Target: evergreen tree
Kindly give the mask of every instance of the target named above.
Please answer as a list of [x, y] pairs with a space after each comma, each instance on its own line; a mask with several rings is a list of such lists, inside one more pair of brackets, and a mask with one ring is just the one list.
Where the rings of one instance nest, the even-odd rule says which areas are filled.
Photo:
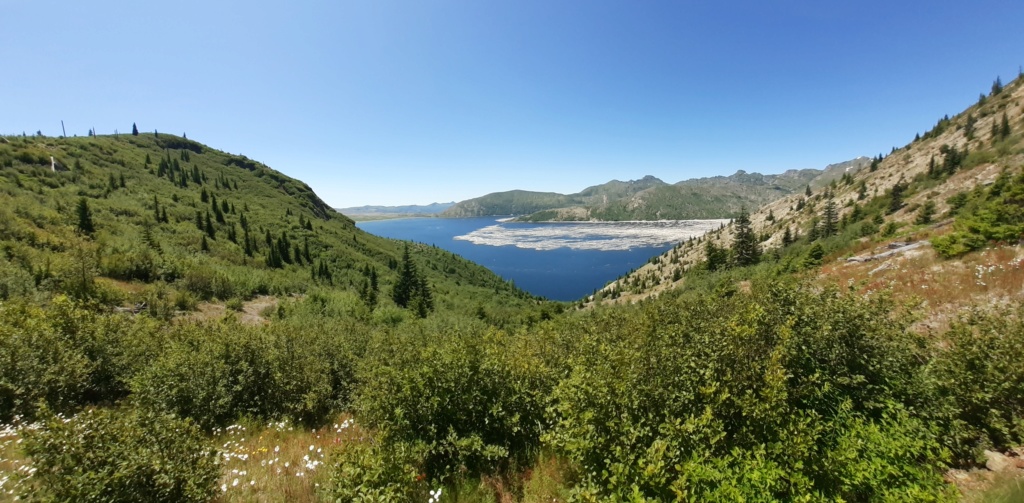
[[132, 135], [134, 136], [138, 136], [139, 134], [138, 128], [137, 127], [135, 123], [133, 123], [132, 128]]
[[807, 197], [811, 197], [813, 193], [809, 185], [810, 184], [807, 184], [805, 190], [805, 196]]
[[900, 210], [903, 206], [903, 198], [906, 187], [903, 182], [902, 178], [890, 189], [890, 202], [888, 210], [888, 214], [892, 214]]
[[253, 251], [251, 242], [249, 234], [247, 229], [243, 227], [243, 238], [244, 242], [243, 247], [244, 254], [249, 257], [253, 257]]
[[399, 277], [393, 288], [392, 299], [396, 305], [404, 308], [408, 306], [418, 283], [416, 267], [411, 258], [408, 245], [405, 245], [401, 262], [399, 273]]
[[209, 247], [207, 239], [205, 235], [203, 235], [201, 241], [201, 251], [205, 252], [209, 252]]
[[197, 210], [195, 214], [195, 224], [198, 230], [203, 231], [206, 229], [203, 220], [201, 212]]
[[1000, 139], [1005, 139], [1010, 135], [1011, 131], [1010, 125], [1008, 119], [1007, 113], [1005, 111], [1002, 115], [1000, 128], [999, 133]]
[[784, 231], [782, 238], [782, 246], [784, 247], [788, 246], [793, 243], [793, 237], [791, 232], [789, 226], [787, 226]]
[[934, 201], [928, 200], [921, 207], [915, 220], [915, 223], [919, 225], [925, 225], [931, 223], [936, 209], [936, 205]]
[[92, 218], [92, 213], [88, 205], [87, 199], [83, 197], [79, 199], [76, 210], [78, 220], [77, 225], [77, 229], [84, 234], [91, 236], [95, 231], [95, 230]]
[[822, 216], [821, 235], [826, 238], [836, 234], [837, 230], [838, 213], [836, 204], [833, 198], [830, 197], [827, 201]]
[[998, 95], [1002, 91], [1003, 87], [1000, 77], [997, 76], [996, 80], [993, 83], [991, 89], [991, 95], [994, 96]]
[[417, 281], [415, 294], [413, 299], [414, 309], [418, 317], [422, 318], [426, 318], [429, 312], [433, 311], [434, 305], [431, 291], [425, 277], [420, 276]]
[[814, 242], [820, 238], [820, 230], [819, 219], [816, 217], [811, 220], [811, 225], [808, 231], [807, 238], [809, 242]]
[[865, 181], [861, 180], [859, 185], [858, 188], [858, 200], [863, 200], [866, 198], [867, 186]]
[[711, 239], [708, 239], [705, 243], [705, 252], [707, 263], [707, 269], [710, 271], [715, 271], [723, 269], [727, 266], [728, 258], [727, 250], [721, 247], [715, 245]]
[[732, 257], [734, 265], [739, 266], [755, 265], [760, 259], [761, 251], [748, 214], [745, 208], [741, 208], [740, 214], [736, 219], [734, 223], [735, 227], [734, 236], [732, 247]]
[[160, 222], [164, 223], [168, 223], [169, 222], [166, 210], [166, 207], [162, 207], [161, 210]]
[[215, 239], [215, 229], [212, 223], [210, 213], [206, 211], [205, 220], [205, 232], [211, 239]]
[[281, 236], [277, 243], [278, 253], [281, 259], [284, 263], [291, 264], [293, 261], [291, 255], [291, 247], [286, 233], [283, 230]]

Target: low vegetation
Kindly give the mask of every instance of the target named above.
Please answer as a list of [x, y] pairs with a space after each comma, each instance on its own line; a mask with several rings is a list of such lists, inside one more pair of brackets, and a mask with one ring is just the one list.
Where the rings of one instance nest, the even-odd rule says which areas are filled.
[[[675, 270], [631, 276], [598, 296], [632, 295], [667, 280], [682, 285], [632, 304], [577, 310], [531, 297], [486, 271], [436, 248], [373, 238], [321, 204], [307, 187], [246, 158], [220, 153], [184, 138], [150, 135], [78, 139], [4, 138], [0, 151], [0, 362], [0, 498], [57, 501], [724, 501], [956, 501], [960, 493], [943, 477], [949, 469], [979, 467], [986, 450], [1007, 452], [1024, 441], [1024, 304], [1015, 300], [954, 314], [938, 329], [918, 325], [935, 297], [913, 298], [920, 284], [881, 285], [864, 278], [827, 282], [837, 257], [852, 257], [886, 241], [926, 234], [939, 254], [972, 263], [990, 258], [1017, 271], [1024, 179], [1016, 172], [1019, 118], [1012, 116], [986, 140], [1005, 169], [993, 182], [943, 200], [930, 195], [992, 150], [951, 150], [930, 169], [871, 194], [865, 180], [884, 172], [887, 158], [876, 158], [863, 174], [845, 174], [817, 190], [757, 213], [741, 210], [733, 224], [652, 262]], [[239, 314], [255, 295], [275, 296], [256, 323], [241, 322]], [[919, 141], [943, 140], [962, 118], [952, 118]], [[227, 305], [216, 318], [188, 315], [209, 302]], [[1016, 83], [987, 100], [992, 107], [1016, 90]], [[1016, 490], [1008, 483], [991, 492], [994, 498]], [[934, 227], [935, 220], [952, 218], [949, 230]]]

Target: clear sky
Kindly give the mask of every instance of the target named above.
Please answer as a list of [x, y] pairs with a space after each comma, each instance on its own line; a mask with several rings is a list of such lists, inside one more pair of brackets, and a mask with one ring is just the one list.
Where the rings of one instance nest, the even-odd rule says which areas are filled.
[[62, 119], [69, 134], [128, 132], [135, 121], [141, 130], [182, 134], [222, 150], [246, 155], [307, 183], [331, 206], [419, 204], [465, 199], [496, 191], [520, 189], [569, 193], [613, 179], [636, 179], [649, 174], [670, 182], [743, 170], [774, 173], [887, 152], [976, 101], [997, 76], [1011, 81], [1024, 63], [1024, 2], [1019, 0], [703, 1], [588, 0], [336, 1], [313, 2], [181, 0], [175, 2], [0, 0], [0, 133], [59, 135]]

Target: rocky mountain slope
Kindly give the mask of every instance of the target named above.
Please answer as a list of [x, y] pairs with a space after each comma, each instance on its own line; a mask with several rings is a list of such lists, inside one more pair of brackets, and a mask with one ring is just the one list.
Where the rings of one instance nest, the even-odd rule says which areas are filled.
[[671, 220], [721, 218], [736, 215], [742, 207], [753, 208], [787, 195], [802, 191], [808, 186], [824, 184], [848, 171], [852, 173], [870, 163], [868, 158], [860, 158], [830, 166], [823, 170], [809, 169], [788, 171], [778, 175], [764, 175], [741, 170], [732, 175], [685, 180], [672, 185], [652, 176], [625, 182], [615, 180], [568, 195], [522, 191], [499, 192], [461, 202], [441, 214], [445, 217], [464, 217], [502, 215], [520, 215], [521, 221], [592, 221]]
[[[847, 166], [833, 166], [832, 175], [815, 182], [810, 196], [803, 192], [790, 194], [756, 208], [748, 218], [763, 254], [760, 269], [794, 270], [794, 263], [810, 264], [809, 270], [827, 279], [871, 291], [885, 284], [909, 295], [937, 297], [926, 316], [940, 320], [964, 306], [1024, 296], [1019, 286], [1022, 252], [1016, 238], [989, 243], [992, 251], [943, 258], [930, 246], [933, 239], [959, 232], [962, 209], [968, 201], [985, 200], [991, 185], [1011, 180], [1024, 169], [1024, 85], [1021, 78], [980, 98], [978, 103], [952, 117], [943, 117], [933, 128], [908, 145], [867, 162], [866, 169], [846, 170]], [[636, 271], [604, 287], [595, 298], [604, 303], [635, 302], [675, 288], [684, 288], [708, 269], [708, 249], [728, 252], [737, 240], [737, 224], [732, 224], [699, 240], [681, 244]], [[986, 281], [971, 277], [982, 270]], [[952, 281], [955, 292], [945, 285], [944, 277]], [[903, 248], [906, 243], [920, 243], [925, 246]], [[826, 222], [835, 228], [822, 235]], [[818, 257], [809, 259], [807, 253], [812, 250]]]

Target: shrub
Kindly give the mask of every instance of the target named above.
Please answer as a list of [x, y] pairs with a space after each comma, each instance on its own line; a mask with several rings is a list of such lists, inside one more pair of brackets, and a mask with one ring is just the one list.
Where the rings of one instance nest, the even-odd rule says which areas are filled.
[[168, 415], [132, 408], [89, 410], [68, 419], [53, 417], [47, 420], [40, 429], [24, 431], [24, 450], [31, 457], [35, 470], [27, 497], [38, 497], [45, 500], [91, 502], [174, 502], [207, 501], [213, 496], [219, 475], [216, 453], [193, 423]]
[[945, 437], [957, 460], [962, 463], [978, 462], [984, 449], [1005, 449], [1024, 442], [1024, 365], [1020, 365], [1024, 358], [1024, 309], [1014, 312], [980, 313], [976, 312], [954, 323], [947, 334], [949, 346], [936, 357], [932, 372], [940, 404], [939, 419], [946, 430]]
[[426, 446], [424, 469], [429, 477], [441, 479], [465, 469], [471, 474], [489, 473], [499, 469], [505, 463], [523, 461], [539, 444], [540, 431], [544, 423], [545, 397], [553, 385], [552, 377], [541, 360], [523, 340], [495, 332], [487, 332], [476, 322], [433, 324], [429, 321], [416, 324], [414, 333], [387, 335], [376, 341], [368, 351], [359, 379], [362, 384], [354, 401], [359, 417], [369, 426], [379, 428], [390, 442], [423, 442]]
[[147, 368], [132, 379], [131, 388], [140, 403], [152, 408], [165, 411], [191, 419], [206, 430], [223, 425], [234, 418], [229, 377], [230, 370], [214, 351], [197, 341], [201, 334], [195, 333], [194, 337], [168, 344], [157, 359]]
[[329, 475], [321, 490], [321, 496], [326, 500], [359, 503], [377, 503], [426, 501], [426, 486], [417, 466], [418, 462], [417, 449], [407, 444], [395, 444], [386, 448], [376, 443], [351, 442], [344, 445], [333, 457]]
[[[44, 310], [21, 303], [10, 303], [0, 306], [0, 361], [4, 362], [0, 367], [0, 420], [6, 421], [15, 416], [34, 417], [37, 405], [42, 403], [59, 412], [70, 412], [82, 404], [89, 388], [90, 378], [94, 365], [83, 350], [83, 344], [74, 330], [61, 330], [66, 327], [56, 326]], [[57, 297], [53, 309], [73, 310], [71, 301], [64, 297]]]
[[[918, 422], [904, 421], [899, 409], [919, 410], [928, 399], [922, 374], [923, 340], [905, 330], [907, 321], [886, 301], [867, 302], [832, 292], [814, 292], [778, 285], [766, 287], [755, 284], [753, 294], [710, 295], [651, 303], [634, 312], [620, 310], [598, 313], [581, 326], [583, 333], [571, 359], [571, 370], [553, 391], [553, 425], [543, 439], [582, 469], [579, 499], [729, 501], [759, 501], [848, 498], [854, 502], [879, 499], [896, 485], [893, 480], [934, 492], [941, 484], [941, 462], [934, 436]], [[835, 449], [898, 434], [905, 435], [888, 446], [872, 446], [846, 458], [831, 455]]]

